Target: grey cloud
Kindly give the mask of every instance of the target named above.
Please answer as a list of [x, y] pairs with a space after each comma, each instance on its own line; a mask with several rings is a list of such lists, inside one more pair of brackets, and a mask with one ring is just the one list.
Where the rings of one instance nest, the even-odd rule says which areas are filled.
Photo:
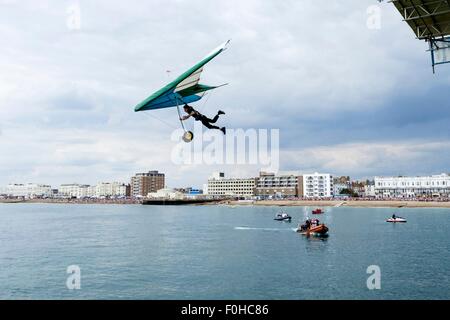
[[[366, 29], [366, 8], [375, 1], [350, 0], [345, 5], [332, 1], [325, 7], [313, 0], [265, 1], [161, 1], [41, 1], [0, 1], [0, 114], [3, 132], [0, 148], [9, 152], [0, 161], [8, 170], [0, 172], [0, 185], [29, 175], [35, 179], [58, 183], [71, 181], [80, 175], [98, 175], [98, 179], [119, 178], [138, 170], [157, 169], [166, 170], [171, 184], [201, 184], [216, 167], [195, 167], [184, 169], [171, 165], [169, 135], [178, 125], [176, 110], [162, 110], [146, 114], [132, 112], [134, 106], [168, 81], [166, 69], [176, 76], [219, 43], [232, 38], [231, 48], [205, 69], [203, 81], [212, 84], [231, 83], [212, 94], [205, 106], [202, 101], [198, 106], [210, 116], [219, 108], [228, 112], [221, 122], [232, 128], [280, 128], [282, 151], [288, 154], [311, 154], [312, 150], [328, 150], [331, 158], [349, 150], [348, 146], [401, 145], [446, 142], [450, 140], [448, 128], [450, 123], [448, 87], [450, 83], [450, 68], [440, 67], [437, 75], [431, 75], [425, 43], [418, 42], [391, 4], [382, 4], [382, 27], [379, 31]], [[424, 151], [414, 162], [409, 162], [400, 154], [382, 166], [371, 163], [372, 171], [362, 165], [347, 168], [352, 175], [384, 174], [399, 171], [432, 173], [445, 167], [444, 162], [433, 158], [433, 152]], [[309, 162], [285, 160], [283, 170], [346, 170], [317, 156], [311, 156]], [[67, 7], [79, 2], [81, 10], [81, 30], [74, 32], [67, 28]], [[226, 169], [233, 173], [256, 172], [257, 168]], [[17, 145], [26, 146], [27, 152], [23, 152]]]

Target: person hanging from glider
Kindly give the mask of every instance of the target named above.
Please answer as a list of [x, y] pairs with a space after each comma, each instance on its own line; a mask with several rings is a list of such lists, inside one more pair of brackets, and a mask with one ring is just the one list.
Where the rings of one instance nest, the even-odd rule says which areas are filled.
[[[204, 126], [210, 129], [219, 129], [226, 135], [226, 128], [214, 125], [219, 118], [224, 113], [220, 110], [215, 117], [211, 119], [202, 114], [189, 105], [200, 100], [210, 91], [228, 84], [213, 86], [205, 85], [200, 83], [200, 78], [204, 68], [210, 61], [226, 50], [230, 41], [227, 41], [215, 49], [211, 52], [199, 62], [172, 81], [140, 103], [134, 109], [135, 112], [148, 111], [153, 111], [157, 109], [172, 108], [176, 108], [181, 125], [184, 131], [183, 140], [190, 143], [194, 137], [193, 133], [185, 128], [183, 121], [191, 117], [197, 121], [201, 121]], [[187, 115], [181, 116], [180, 106], [183, 106]]]
[[226, 113], [220, 110], [219, 110], [216, 116], [212, 119], [209, 118], [199, 112], [192, 107], [187, 104], [185, 104], [183, 108], [187, 115], [184, 116], [179, 119], [182, 121], [184, 121], [192, 117], [197, 121], [201, 121], [203, 125], [209, 129], [214, 129], [221, 130], [225, 135], [226, 133], [226, 128], [224, 127], [219, 127], [214, 125], [212, 125], [216, 123], [220, 116], [225, 114]]

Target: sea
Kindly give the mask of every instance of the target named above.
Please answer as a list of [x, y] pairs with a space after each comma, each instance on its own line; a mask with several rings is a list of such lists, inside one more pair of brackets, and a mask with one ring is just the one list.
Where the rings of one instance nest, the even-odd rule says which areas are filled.
[[[312, 207], [240, 206], [173, 206], [42, 204], [0, 204], [0, 299], [129, 299], [174, 300], [187, 299], [204, 300], [229, 299], [234, 300], [277, 299], [300, 300], [335, 299], [450, 299], [450, 209], [416, 208], [369, 208], [335, 207], [325, 208], [325, 214], [316, 216], [329, 227], [329, 238], [306, 237], [296, 232], [297, 224], [311, 216]], [[273, 221], [274, 216], [281, 210], [293, 216], [292, 223]], [[388, 224], [385, 220], [394, 213], [407, 219], [407, 224]]]

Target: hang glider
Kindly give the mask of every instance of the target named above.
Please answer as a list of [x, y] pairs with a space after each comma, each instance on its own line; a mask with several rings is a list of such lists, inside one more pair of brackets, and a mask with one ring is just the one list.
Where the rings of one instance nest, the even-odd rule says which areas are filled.
[[221, 87], [204, 85], [199, 83], [201, 74], [205, 65], [225, 50], [230, 41], [228, 41], [215, 49], [202, 60], [181, 75], [176, 79], [159, 90], [154, 93], [149, 97], [135, 107], [135, 112], [145, 111], [173, 107], [178, 107], [179, 105], [188, 104], [198, 101], [204, 96], [206, 92]]

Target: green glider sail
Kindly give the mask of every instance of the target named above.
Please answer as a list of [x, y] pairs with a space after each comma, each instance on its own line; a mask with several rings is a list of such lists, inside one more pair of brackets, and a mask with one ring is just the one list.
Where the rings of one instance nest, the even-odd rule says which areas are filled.
[[135, 107], [135, 112], [175, 107], [185, 104], [189, 104], [200, 100], [206, 92], [219, 87], [204, 85], [199, 83], [201, 74], [205, 65], [225, 50], [230, 41], [230, 40], [215, 49], [202, 60], [181, 75], [173, 81], [168, 84], [154, 93]]

